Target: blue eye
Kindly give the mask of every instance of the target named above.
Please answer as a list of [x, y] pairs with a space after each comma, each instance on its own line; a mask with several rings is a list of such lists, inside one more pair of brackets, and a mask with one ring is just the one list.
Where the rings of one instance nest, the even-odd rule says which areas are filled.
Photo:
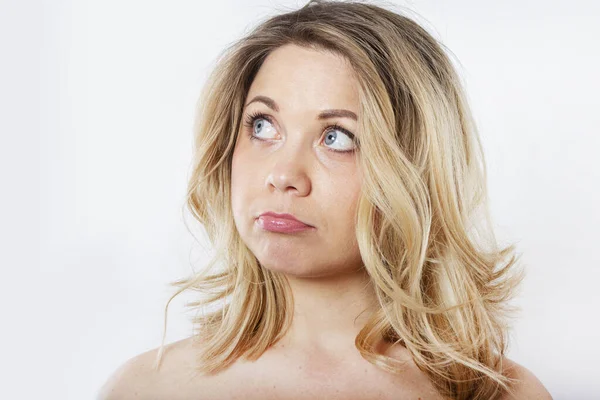
[[342, 147], [346, 146], [350, 146], [351, 150], [341, 150], [332, 148], [333, 151], [342, 152], [352, 152], [356, 146], [356, 143], [353, 135], [344, 129], [336, 125], [333, 125], [326, 130], [325, 144], [341, 143]]
[[250, 136], [252, 140], [256, 139], [260, 139], [259, 135], [267, 134], [269, 130], [275, 130], [269, 119], [259, 116], [257, 116], [252, 118], [248, 125], [252, 128], [251, 136]]
[[[344, 128], [336, 124], [334, 124], [326, 128], [324, 141], [326, 145], [341, 144], [342, 149], [330, 147], [329, 150], [334, 152], [343, 153], [353, 153], [359, 145], [353, 134]], [[249, 136], [250, 140], [256, 140], [265, 141], [270, 138], [262, 138], [258, 135], [267, 134], [269, 130], [275, 131], [271, 118], [267, 115], [263, 113], [255, 113], [247, 116], [244, 125], [250, 129]], [[350, 150], [343, 150], [344, 147], [350, 146]]]

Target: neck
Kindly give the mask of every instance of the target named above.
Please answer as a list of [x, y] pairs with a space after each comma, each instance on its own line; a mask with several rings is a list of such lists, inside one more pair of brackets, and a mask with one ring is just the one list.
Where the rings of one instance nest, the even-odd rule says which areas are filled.
[[323, 350], [354, 349], [354, 340], [368, 319], [377, 307], [377, 301], [375, 293], [367, 273], [362, 270], [327, 277], [307, 278], [288, 276], [288, 281], [292, 291], [294, 302], [294, 312], [291, 326], [282, 339], [280, 345]]

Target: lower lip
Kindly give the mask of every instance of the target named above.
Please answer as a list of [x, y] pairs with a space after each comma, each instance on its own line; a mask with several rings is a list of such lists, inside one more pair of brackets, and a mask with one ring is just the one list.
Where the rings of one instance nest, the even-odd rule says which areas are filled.
[[274, 216], [260, 216], [256, 221], [259, 226], [264, 229], [270, 231], [274, 232], [287, 233], [292, 233], [315, 229], [314, 227], [306, 225], [301, 222], [293, 220], [273, 217]]

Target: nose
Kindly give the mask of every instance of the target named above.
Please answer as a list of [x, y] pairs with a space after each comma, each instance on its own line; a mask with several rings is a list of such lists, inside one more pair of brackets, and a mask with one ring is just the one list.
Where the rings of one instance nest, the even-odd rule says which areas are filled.
[[306, 149], [301, 149], [298, 145], [294, 150], [290, 145], [288, 151], [285, 149], [287, 145], [292, 143], [287, 143], [273, 155], [275, 159], [270, 172], [267, 176], [266, 183], [270, 190], [277, 190], [283, 193], [289, 192], [297, 196], [307, 196], [311, 190], [311, 182], [308, 173], [308, 167], [306, 159], [308, 155], [303, 153]]

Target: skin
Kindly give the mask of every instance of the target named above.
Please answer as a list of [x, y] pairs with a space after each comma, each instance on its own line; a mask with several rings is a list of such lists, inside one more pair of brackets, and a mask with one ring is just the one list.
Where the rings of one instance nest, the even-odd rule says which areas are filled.
[[[353, 71], [343, 58], [330, 54], [289, 45], [277, 49], [268, 56], [249, 89], [244, 116], [259, 112], [268, 115], [273, 123], [260, 119], [253, 127], [245, 126], [239, 131], [232, 159], [232, 207], [235, 223], [242, 239], [264, 267], [287, 275], [295, 301], [295, 312], [292, 326], [282, 343], [288, 346], [303, 346], [303, 350], [324, 354], [337, 354], [342, 347], [354, 348], [354, 340], [375, 302], [374, 292], [368, 285], [355, 235], [354, 217], [361, 188], [361, 181], [356, 159], [356, 152], [339, 153], [332, 150], [355, 150], [349, 136], [340, 131], [333, 131], [337, 136], [335, 140], [325, 141], [333, 122], [360, 138], [355, 119], [338, 117], [319, 121], [316, 116], [324, 110], [341, 109], [358, 114], [358, 90]], [[292, 234], [270, 232], [260, 227], [257, 217], [266, 211], [291, 214], [315, 228], [305, 232]], [[257, 96], [266, 96], [276, 102], [278, 111], [273, 110], [261, 101], [252, 101]], [[250, 140], [250, 132], [267, 141]]]
[[[151, 369], [158, 348], [132, 358], [115, 371], [101, 390], [98, 399], [238, 399], [441, 399], [425, 374], [416, 367], [407, 350], [398, 345], [382, 350], [386, 354], [406, 363], [405, 373], [397, 375], [389, 374], [362, 358], [353, 342], [370, 313], [376, 309], [374, 292], [364, 272], [354, 232], [354, 217], [361, 188], [361, 180], [355, 153], [334, 153], [332, 149], [351, 149], [354, 145], [338, 130], [336, 139], [327, 142], [328, 126], [335, 123], [360, 137], [355, 120], [341, 116], [318, 121], [317, 116], [322, 110], [343, 109], [358, 113], [358, 94], [355, 76], [346, 60], [336, 55], [287, 44], [273, 51], [264, 62], [249, 90], [244, 115], [260, 112], [268, 115], [271, 121], [256, 120], [254, 126], [243, 126], [238, 133], [232, 160], [232, 210], [236, 226], [242, 239], [264, 267], [285, 274], [289, 280], [295, 304], [292, 326], [285, 336], [256, 361], [238, 359], [231, 367], [216, 375], [190, 377], [194, 368], [196, 349], [189, 338], [167, 345], [160, 372]], [[265, 211], [292, 214], [315, 228], [300, 233], [288, 234], [270, 232], [263, 229], [256, 218]], [[517, 391], [519, 399], [552, 399], [544, 387], [530, 371], [509, 360], [505, 360], [511, 375], [523, 380]], [[277, 112], [261, 101], [249, 102], [257, 96], [267, 96], [277, 103]], [[249, 133], [253, 133], [267, 141], [250, 140]]]

